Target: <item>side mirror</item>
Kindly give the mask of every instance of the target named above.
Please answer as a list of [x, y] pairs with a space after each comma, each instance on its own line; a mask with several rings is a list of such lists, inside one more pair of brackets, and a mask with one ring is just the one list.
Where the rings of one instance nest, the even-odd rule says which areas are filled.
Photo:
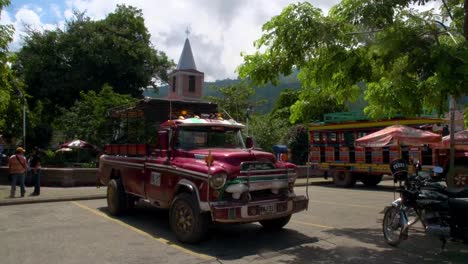
[[164, 149], [166, 150], [168, 149], [169, 137], [169, 133], [170, 132], [162, 130], [164, 131], [158, 131], [159, 139], [159, 145], [160, 149]]
[[246, 147], [250, 149], [251, 148], [253, 148], [253, 139], [251, 137], [247, 137], [246, 140]]

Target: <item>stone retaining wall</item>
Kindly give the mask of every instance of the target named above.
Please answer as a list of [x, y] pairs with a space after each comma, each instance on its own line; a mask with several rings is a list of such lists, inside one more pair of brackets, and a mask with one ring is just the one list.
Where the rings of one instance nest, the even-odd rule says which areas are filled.
[[[97, 168], [43, 168], [41, 179], [41, 186], [47, 186], [54, 187], [52, 186], [63, 187], [90, 186], [96, 186], [97, 182]], [[8, 181], [8, 167], [0, 167], [0, 184], [5, 185], [9, 184]], [[31, 184], [31, 175], [26, 176], [26, 184], [29, 185]]]

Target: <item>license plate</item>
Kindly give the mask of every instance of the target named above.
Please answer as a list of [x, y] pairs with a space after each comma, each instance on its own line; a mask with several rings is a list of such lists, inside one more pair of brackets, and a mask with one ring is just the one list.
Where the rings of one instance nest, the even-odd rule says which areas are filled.
[[275, 205], [273, 204], [269, 205], [260, 205], [259, 207], [259, 211], [260, 215], [270, 215], [274, 213], [275, 213]]

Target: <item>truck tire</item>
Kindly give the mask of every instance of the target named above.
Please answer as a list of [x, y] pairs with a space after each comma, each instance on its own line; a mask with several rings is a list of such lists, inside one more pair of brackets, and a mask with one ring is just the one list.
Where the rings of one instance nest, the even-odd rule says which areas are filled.
[[378, 185], [381, 181], [383, 177], [383, 175], [363, 175], [360, 180], [365, 186], [369, 186], [370, 187]]
[[122, 215], [126, 210], [127, 208], [127, 203], [126, 196], [121, 179], [113, 179], [109, 181], [107, 188], [107, 201], [108, 209], [111, 215], [116, 216]]
[[352, 187], [354, 186], [356, 182], [356, 178], [350, 172], [344, 171], [333, 171], [332, 174], [333, 177], [333, 181], [336, 186], [343, 187]]
[[259, 221], [260, 224], [267, 230], [273, 231], [282, 229], [286, 224], [290, 221], [291, 215], [273, 219]]
[[201, 213], [196, 198], [191, 193], [179, 193], [174, 199], [170, 207], [169, 218], [170, 225], [178, 240], [184, 243], [196, 243], [203, 239], [207, 232], [211, 216], [206, 213]]

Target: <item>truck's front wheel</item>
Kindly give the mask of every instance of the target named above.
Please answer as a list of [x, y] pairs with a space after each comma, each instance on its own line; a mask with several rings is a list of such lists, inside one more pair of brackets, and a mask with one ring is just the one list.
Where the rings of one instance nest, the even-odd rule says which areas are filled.
[[121, 215], [126, 209], [126, 199], [124, 189], [122, 184], [121, 179], [113, 179], [109, 181], [107, 188], [107, 199], [108, 209], [111, 215], [116, 216]]
[[270, 230], [279, 230], [281, 229], [290, 221], [291, 215], [273, 219], [259, 221], [260, 223], [265, 229]]
[[172, 229], [179, 241], [186, 243], [194, 243], [198, 242], [206, 235], [210, 219], [208, 214], [204, 213], [201, 213], [199, 208], [198, 203], [193, 195], [188, 193], [181, 193], [175, 197], [170, 209], [169, 221]]

